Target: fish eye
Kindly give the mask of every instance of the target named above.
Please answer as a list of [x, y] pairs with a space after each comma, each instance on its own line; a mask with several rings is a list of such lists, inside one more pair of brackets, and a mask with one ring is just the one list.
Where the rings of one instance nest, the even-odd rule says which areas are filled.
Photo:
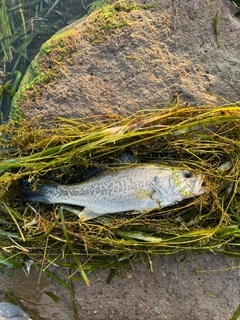
[[190, 172], [186, 171], [187, 172], [183, 172], [185, 173], [183, 174], [185, 178], [190, 178], [194, 175]]

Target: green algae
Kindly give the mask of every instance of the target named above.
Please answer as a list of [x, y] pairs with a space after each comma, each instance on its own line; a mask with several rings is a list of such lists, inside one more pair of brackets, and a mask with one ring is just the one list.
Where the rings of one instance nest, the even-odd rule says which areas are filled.
[[54, 80], [66, 72], [66, 66], [77, 49], [74, 39], [74, 30], [66, 30], [64, 29], [56, 34], [42, 45], [40, 51], [33, 60], [29, 66], [16, 94], [14, 95], [11, 107], [10, 116], [11, 119], [20, 120], [23, 116], [21, 110], [21, 106], [31, 100], [40, 98], [43, 92], [49, 83], [54, 83]]
[[[131, 24], [131, 18], [129, 15], [130, 12], [136, 10], [145, 10], [155, 8], [158, 6], [155, 4], [143, 5], [135, 3], [136, 2], [126, 1], [118, 1], [116, 4], [103, 6], [99, 11], [94, 20], [94, 21], [97, 25], [97, 28], [102, 29], [114, 29], [121, 28], [127, 25]], [[124, 15], [124, 14], [128, 13], [127, 18], [123, 19]]]

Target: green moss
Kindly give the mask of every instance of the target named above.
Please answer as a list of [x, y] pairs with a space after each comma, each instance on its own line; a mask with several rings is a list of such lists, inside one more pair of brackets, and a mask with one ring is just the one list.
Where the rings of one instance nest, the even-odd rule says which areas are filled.
[[158, 6], [154, 4], [142, 5], [141, 5], [130, 3], [119, 2], [114, 5], [114, 10], [120, 12], [118, 11], [123, 11], [128, 12], [132, 10], [139, 10], [146, 9], [155, 8]]
[[32, 107], [36, 99], [40, 98], [43, 91], [49, 83], [51, 83], [65, 72], [66, 66], [76, 50], [74, 31], [68, 30], [67, 31], [63, 30], [55, 35], [43, 44], [38, 55], [34, 59], [29, 66], [17, 92], [14, 97], [12, 102], [10, 114], [10, 119], [17, 119], [21, 118], [21, 105]]
[[121, 19], [121, 15], [118, 14], [120, 13], [129, 12], [135, 10], [144, 10], [148, 9], [155, 8], [158, 6], [153, 4], [147, 5], [142, 5], [134, 3], [129, 1], [125, 1], [125, 2], [120, 1], [113, 5], [107, 5], [101, 8], [101, 9], [95, 18], [95, 22], [97, 22], [100, 29], [114, 29], [122, 27], [126, 25], [130, 24], [130, 21], [126, 19]]
[[47, 55], [51, 53], [52, 49], [52, 47], [50, 41], [46, 41], [48, 42], [45, 42], [45, 45], [44, 43], [40, 49], [40, 52], [43, 53], [47, 54]]
[[52, 37], [52, 38], [45, 42], [40, 51], [43, 54], [49, 55], [52, 54], [59, 62], [60, 60], [62, 61], [64, 57], [67, 52], [67, 47], [66, 49], [67, 44], [65, 42], [64, 38], [62, 37], [59, 38], [58, 34]]
[[127, 25], [131, 24], [131, 22], [127, 20], [118, 20], [120, 21], [115, 21], [111, 23], [107, 24], [101, 26], [100, 29], [113, 29], [120, 28]]
[[103, 7], [102, 8], [97, 16], [96, 15], [95, 21], [101, 21], [102, 19], [106, 19], [106, 20], [112, 17], [118, 13], [121, 12], [129, 12], [133, 10], [144, 10], [148, 9], [155, 8], [158, 6], [153, 4], [145, 5], [135, 4], [131, 2], [131, 3], [127, 1], [125, 2], [120, 1], [113, 5], [107, 5]]
[[41, 83], [42, 74], [41, 69], [38, 64], [37, 62], [39, 55], [39, 53], [32, 62], [28, 68], [26, 73], [23, 79], [22, 80], [18, 90], [15, 94], [13, 98], [10, 113], [10, 118], [13, 119], [19, 119], [20, 116], [21, 118], [21, 113], [19, 110], [18, 105], [24, 101], [28, 99], [26, 95], [24, 99], [23, 100], [24, 92], [34, 87], [33, 86], [35, 82], [40, 81]]
[[89, 27], [90, 35], [86, 30], [85, 34], [89, 37], [92, 42], [96, 43], [100, 43], [104, 41], [108, 38], [109, 33], [114, 32], [110, 29], [115, 29], [125, 27], [123, 26], [129, 25], [135, 22], [134, 17], [129, 14], [130, 11], [139, 10], [144, 10], [158, 7], [156, 4], [150, 4], [146, 5], [138, 4], [132, 1], [127, 0], [125, 1], [119, 1], [112, 5], [104, 5], [101, 9], [97, 11], [93, 19], [92, 25], [94, 25], [94, 31]]

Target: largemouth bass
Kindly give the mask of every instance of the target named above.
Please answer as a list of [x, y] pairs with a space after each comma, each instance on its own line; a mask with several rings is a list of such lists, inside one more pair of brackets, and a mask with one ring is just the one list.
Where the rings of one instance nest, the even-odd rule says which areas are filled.
[[165, 167], [155, 164], [146, 164], [144, 165], [134, 165], [124, 168], [108, 169], [100, 173], [88, 180], [79, 184], [69, 185], [63, 185], [52, 182], [44, 181], [37, 184], [32, 184], [25, 181], [24, 186], [21, 192], [21, 196], [31, 201], [54, 204], [54, 203], [69, 204], [84, 207], [78, 216], [82, 221], [98, 217], [105, 214], [133, 211], [137, 211], [142, 212], [173, 205], [182, 200], [203, 194], [205, 190], [202, 177], [189, 171], [170, 167]]

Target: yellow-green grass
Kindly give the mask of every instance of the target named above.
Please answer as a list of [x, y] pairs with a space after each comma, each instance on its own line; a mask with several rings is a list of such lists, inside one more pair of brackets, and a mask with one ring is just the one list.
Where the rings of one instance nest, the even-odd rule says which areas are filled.
[[[240, 197], [239, 177], [240, 169], [240, 106], [229, 104], [221, 106], [194, 107], [177, 102], [155, 110], [144, 110], [125, 118], [113, 115], [100, 119], [96, 117], [79, 120], [57, 119], [55, 123], [41, 124], [40, 118], [33, 122], [10, 123], [1, 127], [0, 190], [1, 198], [0, 239], [1, 247], [0, 264], [10, 266], [23, 266], [24, 261], [31, 259], [40, 269], [49, 274], [48, 268], [52, 263], [71, 268], [75, 271], [69, 276], [71, 280], [82, 278], [89, 284], [87, 274], [99, 267], [107, 267], [114, 270], [119, 266], [137, 262], [144, 255], [168, 255], [183, 252], [200, 252], [207, 251], [222, 252], [240, 257], [240, 211], [239, 207]], [[191, 169], [202, 174], [207, 186], [206, 194], [157, 211], [135, 214], [128, 213], [109, 215], [84, 222], [79, 221], [77, 216], [66, 211], [59, 205], [47, 205], [34, 203], [28, 204], [18, 196], [22, 178], [46, 179], [66, 183], [80, 182], [87, 171], [92, 167], [108, 168], [132, 164], [119, 162], [119, 157], [130, 150], [139, 163], [151, 162]]]

